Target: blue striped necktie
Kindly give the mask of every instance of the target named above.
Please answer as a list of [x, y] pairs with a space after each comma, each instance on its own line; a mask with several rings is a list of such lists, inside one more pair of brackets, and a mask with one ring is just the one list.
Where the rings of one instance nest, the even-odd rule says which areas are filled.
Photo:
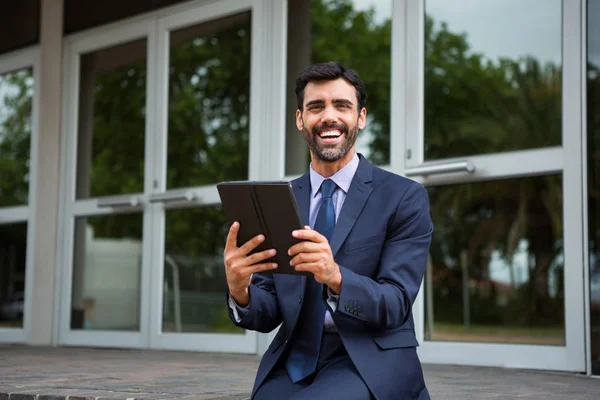
[[[291, 348], [290, 353], [286, 361], [286, 369], [291, 380], [295, 383], [305, 378], [315, 372], [318, 359], [323, 330], [326, 307], [323, 295], [323, 285], [319, 283], [312, 277], [307, 277], [307, 282], [305, 296], [295, 332], [294, 343]], [[322, 199], [315, 223], [314, 229], [330, 240], [335, 226], [335, 211], [332, 196], [337, 186], [331, 179], [325, 179], [321, 185]]]

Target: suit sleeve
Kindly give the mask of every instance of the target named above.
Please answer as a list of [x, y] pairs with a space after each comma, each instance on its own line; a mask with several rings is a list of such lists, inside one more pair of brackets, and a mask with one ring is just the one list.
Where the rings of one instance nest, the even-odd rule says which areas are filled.
[[423, 186], [415, 183], [408, 188], [389, 223], [385, 242], [380, 256], [378, 273], [375, 280], [358, 274], [340, 265], [342, 283], [336, 314], [340, 316], [356, 319], [376, 328], [385, 329], [393, 329], [401, 326], [406, 322], [421, 285], [427, 261], [433, 228], [429, 211], [429, 201], [427, 193]]
[[253, 275], [249, 288], [250, 302], [247, 307], [243, 308], [241, 313], [235, 314], [229, 302], [231, 295], [227, 293], [228, 308], [229, 316], [233, 323], [240, 328], [257, 331], [265, 333], [270, 332], [280, 325], [282, 319], [277, 299], [277, 296], [272, 275], [268, 274], [257, 273]]

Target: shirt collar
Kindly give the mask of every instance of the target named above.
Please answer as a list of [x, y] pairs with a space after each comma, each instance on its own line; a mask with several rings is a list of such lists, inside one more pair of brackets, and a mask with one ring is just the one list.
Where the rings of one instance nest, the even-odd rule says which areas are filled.
[[[359, 158], [356, 151], [351, 161], [329, 178], [335, 182], [338, 187], [342, 189], [346, 193], [348, 193], [352, 180], [358, 168], [359, 162]], [[309, 173], [310, 171], [310, 180], [312, 191], [312, 196], [314, 197], [320, 189], [322, 183], [326, 178], [315, 171], [311, 162]]]

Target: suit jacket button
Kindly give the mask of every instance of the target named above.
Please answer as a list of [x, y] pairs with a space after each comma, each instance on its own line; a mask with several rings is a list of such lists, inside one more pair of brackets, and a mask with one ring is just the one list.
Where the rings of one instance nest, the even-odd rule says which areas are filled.
[[302, 303], [303, 297], [301, 294], [298, 299], [298, 302], [299, 304]]

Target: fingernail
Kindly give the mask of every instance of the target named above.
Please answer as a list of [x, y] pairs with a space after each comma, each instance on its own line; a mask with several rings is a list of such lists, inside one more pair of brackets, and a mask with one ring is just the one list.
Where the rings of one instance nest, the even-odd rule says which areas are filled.
[[273, 255], [276, 254], [276, 250], [272, 249], [274, 250], [270, 250], [269, 253], [269, 254]]
[[234, 228], [237, 228], [239, 224], [237, 221], [236, 221], [232, 224]]
[[270, 266], [274, 269], [278, 267], [279, 266], [275, 263], [274, 263]]
[[293, 231], [292, 234], [293, 236], [297, 236], [298, 235], [298, 231]]
[[258, 240], [260, 240], [260, 241], [264, 240], [264, 236], [262, 234], [258, 236]]

